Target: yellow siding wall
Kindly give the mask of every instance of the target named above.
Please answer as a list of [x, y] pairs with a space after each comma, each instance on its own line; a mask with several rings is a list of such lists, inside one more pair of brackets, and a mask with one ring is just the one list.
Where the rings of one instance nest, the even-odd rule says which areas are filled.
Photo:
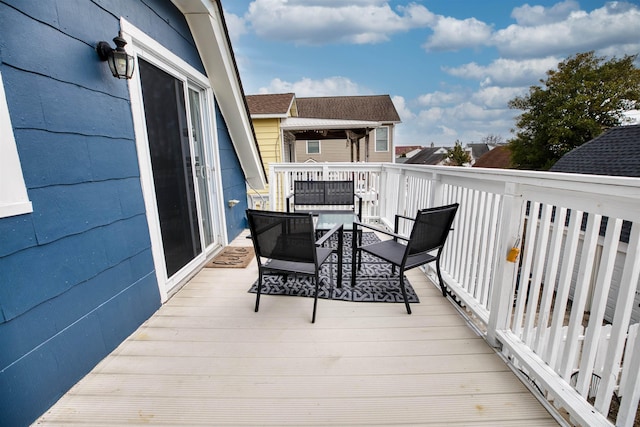
[[253, 124], [259, 146], [260, 152], [265, 170], [268, 177], [269, 173], [269, 163], [275, 163], [282, 162], [282, 146], [280, 136], [280, 131], [279, 127], [280, 119], [275, 118], [271, 119], [253, 119]]

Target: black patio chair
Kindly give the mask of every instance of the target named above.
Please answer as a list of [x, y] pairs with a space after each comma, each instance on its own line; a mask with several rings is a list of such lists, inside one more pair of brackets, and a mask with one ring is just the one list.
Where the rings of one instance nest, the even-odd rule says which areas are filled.
[[[351, 285], [355, 286], [356, 274], [356, 256], [358, 256], [358, 269], [360, 269], [362, 260], [362, 251], [366, 252], [392, 264], [392, 273], [395, 274], [395, 268], [399, 266], [399, 281], [407, 312], [411, 315], [411, 311], [407, 298], [404, 282], [404, 271], [435, 261], [437, 273], [443, 295], [446, 296], [446, 292], [440, 269], [440, 257], [459, 205], [457, 203], [451, 205], [419, 210], [415, 219], [397, 214], [393, 233], [372, 226], [357, 222], [353, 224], [354, 233], [360, 228], [367, 228], [394, 238], [363, 246], [360, 242], [353, 241], [352, 266], [352, 274]], [[413, 226], [409, 237], [398, 234], [400, 219], [413, 221]], [[405, 241], [407, 243], [401, 243], [397, 240]]]
[[[259, 276], [255, 307], [255, 312], [258, 312], [263, 280], [263, 276], [272, 274], [285, 276], [285, 282], [289, 274], [300, 274], [315, 277], [315, 291], [313, 308], [312, 323], [315, 322], [320, 279], [319, 274], [320, 268], [330, 257], [333, 252], [337, 252], [338, 282], [338, 288], [342, 283], [342, 256], [343, 224], [337, 225], [316, 241], [313, 218], [312, 213], [290, 213], [254, 210], [250, 209], [246, 212], [259, 270]], [[337, 249], [322, 246], [336, 233], [338, 238]]]

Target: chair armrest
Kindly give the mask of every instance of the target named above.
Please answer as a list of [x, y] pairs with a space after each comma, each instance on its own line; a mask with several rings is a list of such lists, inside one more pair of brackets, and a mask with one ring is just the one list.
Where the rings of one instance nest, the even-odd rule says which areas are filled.
[[342, 224], [337, 224], [337, 225], [327, 232], [319, 239], [315, 242], [316, 246], [321, 246], [334, 234], [339, 230], [341, 234], [343, 231], [344, 225]]
[[402, 215], [396, 214], [395, 217], [397, 218], [401, 218], [406, 219], [411, 221], [415, 221], [415, 218], [410, 217]]
[[361, 227], [370, 229], [383, 234], [387, 235], [391, 237], [398, 238], [407, 241], [411, 240], [406, 236], [405, 236], [395, 233], [376, 227], [359, 222], [355, 222], [354, 221], [353, 226], [354, 234], [357, 230], [357, 227]]
[[405, 219], [411, 221], [415, 221], [415, 218], [412, 218], [407, 216], [396, 214], [395, 217], [394, 228], [394, 232], [397, 233], [399, 228], [399, 219]]

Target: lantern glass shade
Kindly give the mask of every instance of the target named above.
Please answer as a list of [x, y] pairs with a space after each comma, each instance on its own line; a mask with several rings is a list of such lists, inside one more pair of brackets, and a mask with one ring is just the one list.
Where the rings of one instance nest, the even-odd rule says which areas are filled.
[[107, 60], [111, 71], [114, 77], [122, 79], [129, 79], [133, 76], [134, 62], [134, 58], [126, 53], [124, 50], [114, 49], [109, 56]]

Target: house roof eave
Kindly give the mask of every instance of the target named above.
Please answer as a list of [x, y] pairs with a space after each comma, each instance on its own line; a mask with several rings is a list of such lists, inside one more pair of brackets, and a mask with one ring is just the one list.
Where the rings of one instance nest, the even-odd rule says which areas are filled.
[[382, 123], [373, 121], [349, 120], [327, 119], [326, 119], [291, 117], [281, 121], [281, 128], [284, 130], [294, 131], [309, 130], [342, 129], [362, 129], [366, 128], [373, 129], [382, 126]]
[[250, 115], [232, 48], [221, 5], [217, 0], [171, 0], [174, 4], [183, 14], [188, 24], [217, 100], [222, 114], [225, 119], [233, 144], [248, 183], [254, 188], [259, 189], [265, 188], [267, 179]]

